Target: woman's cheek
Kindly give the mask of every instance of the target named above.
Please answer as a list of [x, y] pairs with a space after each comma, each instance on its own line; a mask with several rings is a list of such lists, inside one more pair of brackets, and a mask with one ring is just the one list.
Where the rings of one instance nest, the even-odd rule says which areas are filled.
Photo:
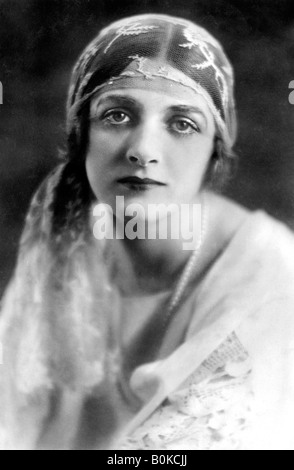
[[193, 142], [186, 144], [182, 151], [178, 153], [177, 158], [173, 159], [174, 161], [173, 173], [176, 177], [181, 185], [186, 187], [186, 191], [194, 193], [194, 191], [198, 192], [201, 187], [203, 179], [205, 175], [214, 149], [213, 139], [204, 137], [203, 138], [198, 137]]
[[97, 160], [91, 157], [92, 156], [88, 153], [86, 160], [86, 172], [89, 183], [92, 190], [96, 197], [98, 197], [99, 180], [99, 176], [100, 172], [98, 166]]
[[116, 141], [102, 132], [94, 132], [90, 132], [90, 137], [87, 158], [88, 166], [93, 168], [95, 167], [99, 169], [108, 163], [108, 164], [112, 161], [112, 157], [116, 154], [117, 148]]
[[116, 138], [115, 132], [111, 131], [111, 129], [104, 124], [103, 123], [99, 123], [91, 126], [89, 137], [91, 143], [92, 142], [94, 146], [99, 146], [99, 145], [108, 143], [112, 142], [117, 139]]

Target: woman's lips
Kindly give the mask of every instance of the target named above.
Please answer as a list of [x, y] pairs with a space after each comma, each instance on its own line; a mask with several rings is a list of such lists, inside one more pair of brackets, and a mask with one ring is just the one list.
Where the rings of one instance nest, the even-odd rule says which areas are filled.
[[165, 184], [161, 182], [148, 178], [141, 178], [133, 176], [130, 176], [119, 179], [118, 182], [119, 183], [131, 189], [138, 189], [140, 190], [149, 189], [160, 186], [165, 186]]

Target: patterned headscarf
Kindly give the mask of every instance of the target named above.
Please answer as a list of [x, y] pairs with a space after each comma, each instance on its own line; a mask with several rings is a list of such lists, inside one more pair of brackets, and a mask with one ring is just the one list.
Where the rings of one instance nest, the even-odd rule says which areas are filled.
[[149, 14], [127, 18], [114, 23], [102, 31], [86, 49], [81, 56], [74, 69], [68, 99], [67, 126], [68, 134], [78, 147], [81, 139], [81, 112], [84, 106], [100, 91], [124, 87], [140, 87], [140, 81], [144, 80], [144, 85], [152, 86], [154, 79], [165, 81], [167, 87], [173, 82], [189, 88], [202, 96], [206, 101], [214, 117], [219, 138], [223, 141], [226, 149], [231, 149], [236, 139], [236, 121], [234, 95], [234, 75], [232, 67], [219, 42], [203, 28], [189, 21], [165, 15], [158, 15]]

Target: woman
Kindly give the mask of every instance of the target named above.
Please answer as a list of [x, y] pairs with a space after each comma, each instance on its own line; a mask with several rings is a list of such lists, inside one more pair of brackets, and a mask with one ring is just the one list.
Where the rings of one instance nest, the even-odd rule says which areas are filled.
[[[290, 230], [260, 211], [252, 213], [214, 191], [225, 181], [233, 162], [233, 147], [236, 137], [233, 70], [220, 44], [205, 30], [186, 20], [160, 15], [143, 15], [122, 20], [104, 29], [83, 53], [74, 70], [68, 103], [68, 161], [51, 174], [33, 198], [22, 239], [16, 272], [3, 301], [1, 324], [3, 363], [1, 367], [1, 447], [8, 449], [173, 449], [218, 450], [293, 448], [293, 317], [294, 243]], [[101, 237], [97, 225], [97, 203], [106, 210], [104, 220], [107, 231], [112, 223], [121, 235], [128, 231], [129, 236]], [[157, 228], [159, 221], [171, 226], [163, 237]], [[139, 225], [157, 236], [138, 236]], [[177, 212], [176, 207], [200, 208], [199, 212]], [[150, 206], [167, 208], [172, 203], [172, 211], [149, 211]], [[186, 233], [195, 235], [188, 247]], [[135, 223], [132, 219], [134, 205], [137, 209]], [[179, 236], [173, 237], [171, 231], [176, 228]]]

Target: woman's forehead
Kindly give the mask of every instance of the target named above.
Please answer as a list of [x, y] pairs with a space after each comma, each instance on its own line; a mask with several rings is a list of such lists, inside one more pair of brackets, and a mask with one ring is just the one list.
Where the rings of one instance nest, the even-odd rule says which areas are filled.
[[145, 81], [141, 80], [127, 84], [128, 79], [124, 84], [120, 83], [120, 85], [114, 89], [106, 90], [102, 91], [93, 98], [91, 104], [91, 111], [94, 112], [99, 105], [116, 104], [120, 105], [127, 104], [136, 106], [139, 108], [144, 109], [156, 104], [158, 108], [158, 112], [169, 108], [182, 106], [196, 110], [204, 114], [207, 119], [213, 121], [213, 116], [204, 97], [192, 90], [176, 83], [170, 83], [167, 85], [164, 79], [157, 78], [152, 81], [152, 86]]
[[198, 84], [190, 77], [167, 62], [166, 60], [133, 56], [133, 60], [120, 75], [120, 76], [109, 81], [100, 91], [99, 95], [103, 92], [118, 90], [128, 90], [129, 93], [135, 93], [135, 90], [140, 90], [140, 100], [147, 101], [147, 106], [149, 105], [150, 95], [156, 95], [158, 107], [171, 106], [178, 104], [187, 104], [191, 103], [195, 106], [198, 105], [203, 108], [203, 112], [212, 119], [214, 106], [211, 97], [202, 86]]

